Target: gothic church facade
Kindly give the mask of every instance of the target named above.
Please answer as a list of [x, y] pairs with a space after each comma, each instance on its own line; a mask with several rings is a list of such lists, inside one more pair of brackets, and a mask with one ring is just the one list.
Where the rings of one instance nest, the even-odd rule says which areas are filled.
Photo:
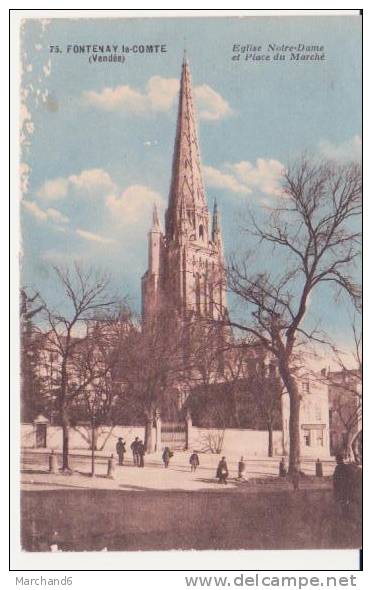
[[200, 317], [218, 319], [223, 317], [227, 314], [226, 287], [224, 272], [223, 249], [220, 221], [216, 201], [211, 222], [202, 175], [200, 154], [189, 64], [186, 56], [183, 61], [180, 85], [177, 123], [168, 206], [165, 216], [165, 233], [161, 228], [157, 211], [154, 207], [152, 226], [148, 235], [148, 269], [142, 279], [142, 312], [144, 323], [151, 320], [159, 310], [164, 309], [183, 320]]

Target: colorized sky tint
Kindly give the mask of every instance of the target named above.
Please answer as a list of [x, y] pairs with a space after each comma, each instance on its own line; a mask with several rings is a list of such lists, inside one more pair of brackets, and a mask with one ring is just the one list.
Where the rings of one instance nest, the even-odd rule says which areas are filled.
[[[306, 150], [320, 157], [343, 161], [361, 158], [361, 17], [347, 16], [315, 16], [177, 19], [79, 19], [25, 20], [21, 32], [22, 62], [22, 175], [23, 193], [22, 218], [22, 283], [42, 290], [57, 305], [61, 295], [52, 287], [50, 264], [66, 264], [76, 259], [108, 269], [119, 292], [129, 296], [134, 306], [140, 309], [140, 278], [147, 266], [147, 236], [153, 203], [157, 204], [163, 216], [168, 196], [176, 119], [177, 94], [183, 51], [186, 47], [190, 63], [199, 122], [199, 136], [206, 188], [210, 207], [216, 196], [220, 206], [226, 255], [234, 251], [239, 240], [239, 221], [247, 204], [257, 211], [278, 200], [279, 178], [282, 167]], [[233, 59], [233, 44], [262, 46], [264, 51], [268, 43], [280, 45], [323, 45], [327, 59], [321, 62], [272, 61], [263, 63]], [[68, 52], [68, 46], [79, 45], [111, 45], [165, 44], [166, 52], [156, 54], [128, 54], [125, 63], [88, 63], [89, 54]], [[348, 341], [345, 326], [348, 311], [341, 311], [325, 291], [313, 299], [311, 311], [339, 341]], [[50, 45], [61, 47], [62, 53], [50, 52]]]

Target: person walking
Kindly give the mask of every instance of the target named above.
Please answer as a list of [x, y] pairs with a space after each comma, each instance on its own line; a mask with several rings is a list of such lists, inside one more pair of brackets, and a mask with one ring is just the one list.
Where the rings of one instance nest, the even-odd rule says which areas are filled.
[[138, 452], [139, 438], [137, 437], [135, 437], [135, 439], [132, 443], [130, 447], [132, 451], [133, 457], [133, 462], [135, 466], [138, 466], [139, 464], [139, 456]]
[[344, 458], [342, 454], [336, 454], [336, 461], [337, 464], [333, 476], [333, 482], [334, 498], [337, 505], [343, 510], [348, 509], [352, 495], [352, 472], [349, 465], [344, 464]]
[[244, 474], [246, 469], [246, 465], [244, 459], [243, 455], [238, 463], [238, 479], [245, 479], [245, 475]]
[[170, 460], [170, 459], [173, 455], [172, 451], [168, 448], [170, 447], [165, 447], [165, 448], [163, 452], [162, 457], [164, 463], [164, 467], [167, 468], [168, 468]]
[[142, 440], [139, 440], [139, 441], [137, 444], [138, 466], [142, 468], [144, 467], [144, 462], [145, 448], [144, 444]]
[[196, 451], [194, 450], [190, 457], [189, 461], [191, 468], [191, 472], [195, 472], [200, 463], [198, 455]]
[[124, 458], [126, 450], [125, 444], [126, 444], [122, 437], [119, 437], [116, 446], [116, 450], [118, 457], [119, 465], [124, 465]]
[[220, 484], [227, 484], [227, 479], [229, 474], [226, 459], [226, 457], [222, 457], [218, 465], [216, 476], [217, 477], [219, 481], [217, 482]]
[[282, 477], [286, 477], [287, 475], [287, 470], [285, 460], [283, 456], [279, 464], [279, 476]]

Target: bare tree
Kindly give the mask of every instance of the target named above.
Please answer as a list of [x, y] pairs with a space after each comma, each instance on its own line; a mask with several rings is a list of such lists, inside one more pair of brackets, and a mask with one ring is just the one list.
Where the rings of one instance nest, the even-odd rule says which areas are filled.
[[34, 324], [34, 317], [39, 315], [43, 308], [38, 292], [31, 293], [29, 289], [22, 288], [20, 292], [20, 333], [21, 355], [21, 417], [22, 421], [30, 421], [35, 418], [35, 414], [41, 412], [44, 404], [44, 391], [42, 387], [42, 381], [37, 369], [39, 360], [40, 346], [41, 342], [39, 333]]
[[63, 304], [60, 310], [56, 310], [43, 300], [43, 312], [46, 331], [45, 338], [45, 346], [48, 352], [54, 354], [57, 360], [57, 385], [55, 389], [62, 428], [63, 437], [62, 470], [69, 471], [69, 443], [70, 409], [74, 399], [78, 398], [96, 376], [91, 372], [87, 372], [86, 379], [78, 382], [74, 365], [84, 344], [89, 338], [89, 320], [94, 319], [99, 313], [116, 307], [117, 301], [110, 293], [109, 277], [91, 268], [85, 270], [76, 263], [70, 268], [53, 267], [55, 272], [57, 281], [56, 288], [58, 293], [60, 288], [64, 295]]
[[341, 351], [334, 347], [335, 354], [338, 370], [330, 371], [326, 377], [330, 393], [330, 403], [332, 415], [332, 425], [337, 428], [337, 423], [341, 428], [345, 436], [342, 445], [348, 456], [354, 455], [355, 462], [361, 462], [361, 454], [358, 449], [358, 445], [361, 439], [362, 415], [362, 332], [357, 325], [355, 316], [352, 322], [353, 347], [352, 360], [346, 361], [344, 356]]
[[98, 428], [106, 424], [115, 424], [115, 403], [119, 396], [119, 385], [115, 379], [115, 372], [122, 359], [123, 345], [128, 336], [131, 325], [130, 315], [122, 310], [119, 316], [109, 317], [105, 316], [94, 320], [87, 320], [87, 338], [77, 347], [70, 367], [75, 377], [75, 390], [71, 406], [71, 413], [74, 418], [88, 418], [91, 430], [90, 443], [92, 454], [92, 477], [95, 473], [95, 453], [97, 445], [96, 436]]
[[124, 387], [123, 396], [128, 405], [136, 406], [145, 423], [145, 445], [147, 453], [153, 451], [152, 429], [156, 412], [169, 411], [171, 403], [176, 404], [178, 400], [172, 399], [175, 395], [175, 390], [179, 383], [179, 377], [184, 366], [184, 344], [182, 334], [182, 325], [164, 309], [149, 320], [142, 326], [142, 330], [134, 326], [128, 340], [127, 352], [124, 362], [122, 382]]
[[[337, 294], [344, 292], [349, 296], [356, 307], [360, 306], [361, 291], [352, 274], [352, 267], [359, 254], [360, 229], [356, 218], [361, 214], [361, 169], [357, 164], [338, 166], [328, 163], [315, 163], [304, 158], [284, 172], [282, 204], [270, 211], [266, 224], [262, 225], [251, 215], [252, 232], [258, 241], [261, 251], [266, 246], [271, 246], [277, 257], [276, 269], [252, 273], [252, 261], [233, 259], [228, 270], [228, 282], [231, 289], [251, 314], [252, 321], [231, 321], [231, 325], [255, 336], [265, 350], [276, 358], [281, 379], [289, 395], [290, 411], [289, 427], [290, 439], [289, 469], [291, 473], [298, 472], [300, 463], [300, 446], [299, 415], [301, 398], [296, 379], [296, 355], [304, 344], [310, 341], [323, 342], [327, 340], [323, 332], [315, 327], [309, 330], [304, 321], [310, 297], [321, 285], [335, 286]], [[285, 255], [285, 259], [279, 257], [281, 252]]]
[[274, 428], [281, 416], [281, 397], [283, 393], [283, 386], [281, 380], [277, 374], [275, 365], [271, 365], [267, 366], [264, 362], [257, 362], [253, 370], [250, 371], [247, 381], [248, 392], [253, 398], [255, 405], [257, 414], [263, 421], [266, 426], [268, 434], [268, 456], [273, 457], [273, 432]]

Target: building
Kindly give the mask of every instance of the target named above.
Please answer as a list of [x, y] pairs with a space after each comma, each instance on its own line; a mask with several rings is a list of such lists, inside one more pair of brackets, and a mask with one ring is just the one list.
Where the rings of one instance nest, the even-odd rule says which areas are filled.
[[216, 201], [211, 222], [203, 181], [189, 65], [185, 55], [182, 68], [179, 97], [178, 113], [168, 205], [165, 217], [165, 233], [161, 228], [156, 208], [154, 209], [152, 226], [148, 235], [148, 269], [142, 279], [142, 311], [145, 324], [166, 305], [168, 311], [182, 320], [187, 320], [194, 317], [206, 317], [221, 318], [226, 312], [226, 290], [223, 267], [223, 247], [219, 215]]
[[[176, 133], [168, 204], [163, 232], [156, 207], [153, 212], [152, 226], [148, 234], [148, 268], [142, 278], [142, 311], [144, 332], [157, 316], [175, 319], [181, 326], [200, 325], [199, 340], [206, 340], [205, 350], [211, 348], [215, 339], [229, 342], [230, 335], [223, 326], [211, 335], [205, 328], [213, 324], [210, 320], [223, 320], [228, 316], [222, 233], [218, 209], [215, 200], [212, 215], [208, 207], [203, 181], [189, 65], [185, 56], [182, 64]], [[211, 430], [224, 430], [226, 447], [239, 453], [239, 446], [246, 444], [245, 452], [253, 455], [266, 454], [268, 427], [273, 436], [273, 451], [277, 456], [288, 452], [289, 444], [288, 436], [289, 410], [288, 395], [283, 395], [281, 405], [279, 396], [273, 387], [266, 393], [267, 407], [257, 411], [257, 406], [262, 406], [262, 395], [259, 403], [248, 393], [247, 380], [261, 374], [263, 365], [265, 376], [275, 385], [278, 367], [260, 347], [256, 345], [242, 363], [238, 349], [220, 354], [217, 362], [211, 357], [205, 378], [194, 379], [192, 390], [189, 382], [172, 384], [169, 398], [165, 400], [165, 408], [153, 407], [153, 429], [157, 429], [153, 439], [157, 449], [165, 445], [183, 448], [190, 444], [190, 429], [194, 427], [201, 439], [210, 439]], [[300, 425], [303, 456], [329, 456], [328, 415], [328, 387], [305, 375], [300, 380], [302, 395]], [[50, 399], [50, 422], [53, 422], [54, 392], [59, 380], [59, 359], [54, 346], [48, 346], [41, 360], [41, 371]], [[204, 415], [195, 408], [186, 407], [186, 400], [190, 403], [201, 391], [204, 396]], [[151, 362], [159, 365], [161, 357], [154, 354]], [[169, 399], [178, 401], [172, 409]], [[71, 381], [73, 386], [74, 375], [71, 367]], [[190, 424], [191, 418], [195, 420], [195, 425]], [[226, 404], [228, 397], [232, 403]]]
[[[296, 378], [301, 396], [300, 417], [300, 431], [301, 453], [302, 457], [324, 458], [329, 457], [330, 453], [329, 426], [329, 412], [328, 387], [321, 373], [317, 374], [305, 372]], [[285, 454], [289, 453], [289, 401], [288, 394], [283, 394], [282, 399], [283, 448]]]
[[[177, 317], [182, 321], [208, 318], [222, 319], [228, 316], [225, 279], [223, 243], [218, 208], [215, 200], [212, 218], [209, 211], [203, 182], [195, 112], [193, 101], [190, 68], [186, 56], [183, 61], [180, 86], [176, 135], [175, 139], [168, 206], [165, 216], [165, 231], [162, 230], [157, 210], [154, 208], [152, 223], [148, 236], [148, 268], [142, 279], [142, 311], [144, 326], [165, 309], [167, 315]], [[329, 456], [328, 403], [327, 387], [305, 376], [300, 379], [303, 396], [301, 411], [301, 438], [303, 455]], [[288, 425], [289, 411], [288, 396], [284, 395], [281, 410], [281, 419], [283, 427], [283, 452], [288, 449]], [[245, 415], [245, 425], [252, 429], [252, 419], [258, 431], [262, 426], [257, 417], [247, 416], [253, 400], [249, 400], [241, 410]], [[220, 390], [218, 375], [211, 387], [210, 418]], [[255, 366], [258, 361], [253, 354], [252, 361]], [[212, 399], [215, 391], [216, 399]]]
[[351, 370], [344, 369], [337, 371], [329, 371], [327, 375], [329, 403], [330, 445], [330, 450], [332, 455], [341, 452], [351, 456], [351, 446], [355, 438], [362, 431], [362, 384], [360, 372], [356, 370]]

